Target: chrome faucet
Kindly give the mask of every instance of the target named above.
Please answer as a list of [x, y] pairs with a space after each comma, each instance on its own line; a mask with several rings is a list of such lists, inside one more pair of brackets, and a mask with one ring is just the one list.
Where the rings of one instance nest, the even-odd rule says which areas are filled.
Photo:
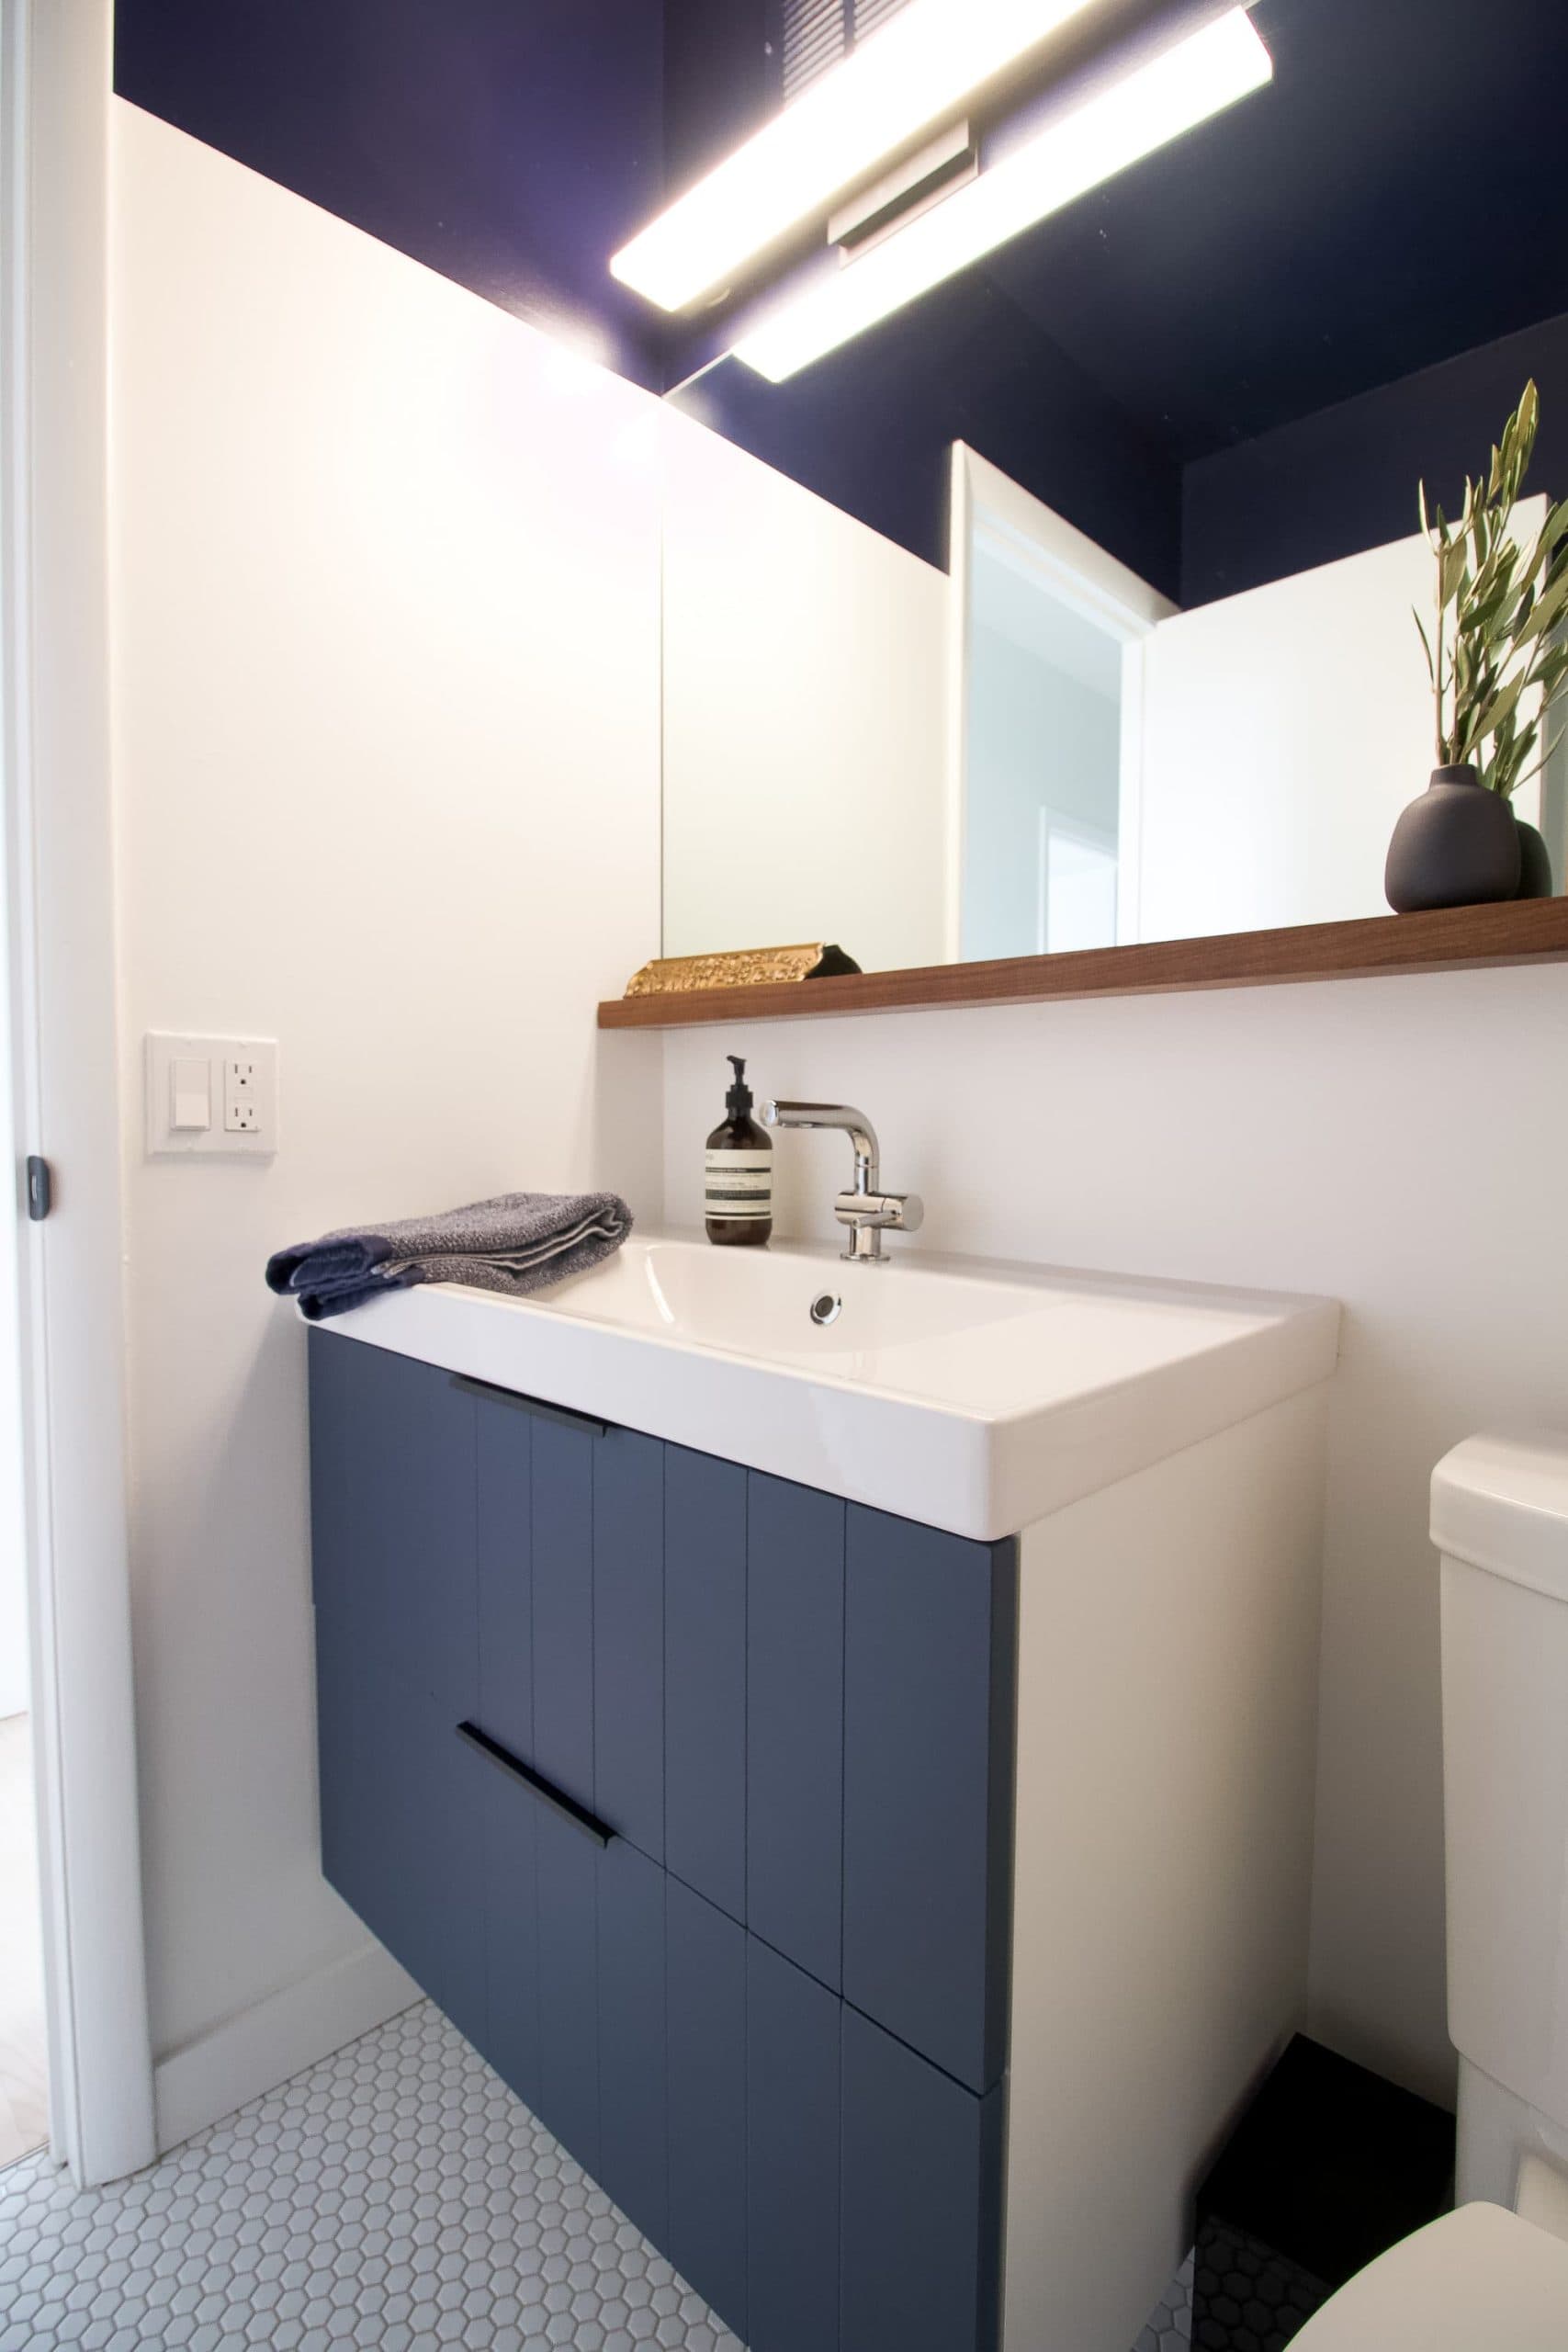
[[762, 1124], [774, 1128], [828, 1128], [848, 1133], [855, 1153], [852, 1188], [835, 1196], [834, 1215], [850, 1231], [850, 1245], [840, 1253], [847, 1261], [883, 1264], [882, 1237], [884, 1230], [918, 1231], [923, 1218], [923, 1205], [918, 1197], [883, 1193], [880, 1182], [878, 1144], [874, 1131], [865, 1114], [852, 1106], [772, 1099], [761, 1106]]

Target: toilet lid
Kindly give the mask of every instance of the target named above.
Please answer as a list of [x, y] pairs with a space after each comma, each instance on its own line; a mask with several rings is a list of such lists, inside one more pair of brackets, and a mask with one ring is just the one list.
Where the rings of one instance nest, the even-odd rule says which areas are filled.
[[1475, 2201], [1418, 2231], [1376, 2259], [1336, 2294], [1293, 2339], [1293, 2352], [1562, 2352], [1568, 2344], [1568, 2244], [1497, 2206]]
[[1438, 1552], [1519, 1582], [1556, 1600], [1568, 1599], [1568, 1436], [1540, 1430], [1483, 1435], [1466, 1440], [1438, 1463], [1431, 1480], [1430, 1535]]

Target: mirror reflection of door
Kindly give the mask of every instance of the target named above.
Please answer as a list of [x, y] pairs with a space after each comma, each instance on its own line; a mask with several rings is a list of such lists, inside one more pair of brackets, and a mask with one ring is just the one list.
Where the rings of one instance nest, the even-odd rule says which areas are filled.
[[961, 444], [953, 451], [953, 546], [959, 709], [954, 734], [950, 865], [950, 954], [964, 961], [1105, 946], [1136, 937], [1142, 646], [1151, 631], [1175, 607], [1086, 537]]
[[1115, 944], [1119, 854], [1114, 830], [1091, 831], [1066, 822], [1049, 803], [1039, 809], [1039, 854], [1034, 953], [1061, 952]]
[[[1069, 944], [1062, 926], [1071, 927], [1073, 945], [1115, 944], [1115, 876], [1121, 797], [1121, 644], [1096, 621], [1079, 613], [1008, 550], [982, 541], [975, 549], [971, 592], [961, 955], [966, 960], [1056, 950]], [[1104, 921], [1083, 936], [1089, 902], [1071, 889], [1074, 842], [1109, 860], [1111, 888], [1095, 895]]]

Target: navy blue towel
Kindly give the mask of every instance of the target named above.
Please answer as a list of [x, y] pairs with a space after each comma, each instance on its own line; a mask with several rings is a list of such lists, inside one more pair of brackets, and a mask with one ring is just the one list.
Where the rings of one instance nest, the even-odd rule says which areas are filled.
[[523, 1193], [505, 1195], [435, 1215], [330, 1233], [316, 1241], [280, 1250], [268, 1261], [266, 1281], [275, 1293], [294, 1297], [307, 1319], [317, 1320], [347, 1311], [387, 1291], [429, 1283], [458, 1283], [523, 1297], [599, 1264], [619, 1248], [633, 1227], [626, 1203], [611, 1193], [553, 1195]]

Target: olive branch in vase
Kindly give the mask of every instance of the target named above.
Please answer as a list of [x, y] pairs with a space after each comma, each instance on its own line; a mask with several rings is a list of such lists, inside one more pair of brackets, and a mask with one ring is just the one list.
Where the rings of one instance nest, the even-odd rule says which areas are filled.
[[[1425, 484], [1419, 490], [1420, 524], [1437, 560], [1436, 644], [1416, 613], [1435, 695], [1437, 756], [1440, 766], [1473, 765], [1482, 786], [1508, 797], [1549, 759], [1562, 736], [1542, 741], [1553, 698], [1568, 673], [1568, 650], [1559, 629], [1568, 611], [1568, 500], [1552, 505], [1528, 552], [1510, 526], [1530, 461], [1539, 421], [1539, 395], [1532, 379], [1493, 450], [1488, 481], [1466, 479], [1462, 514], [1451, 525], [1439, 505], [1429, 518]], [[1539, 688], [1541, 700], [1532, 715], [1527, 698]], [[1540, 756], [1528, 765], [1540, 742]]]

